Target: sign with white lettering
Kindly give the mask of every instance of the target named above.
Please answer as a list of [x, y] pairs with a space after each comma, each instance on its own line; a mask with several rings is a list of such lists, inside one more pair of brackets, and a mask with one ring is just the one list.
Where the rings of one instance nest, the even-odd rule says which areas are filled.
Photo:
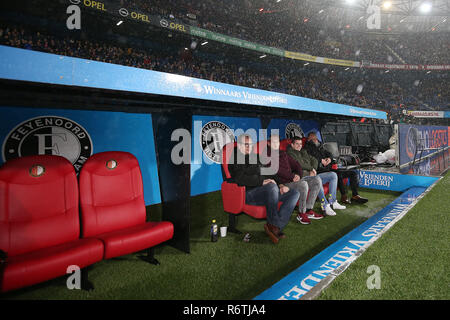
[[414, 187], [409, 189], [387, 206], [356, 228], [318, 254], [270, 288], [253, 299], [256, 300], [298, 300], [307, 293], [315, 286], [338, 269], [344, 267], [356, 259], [359, 253], [363, 251], [375, 241], [384, 232], [403, 216], [409, 209], [411, 204], [426, 190], [426, 187]]

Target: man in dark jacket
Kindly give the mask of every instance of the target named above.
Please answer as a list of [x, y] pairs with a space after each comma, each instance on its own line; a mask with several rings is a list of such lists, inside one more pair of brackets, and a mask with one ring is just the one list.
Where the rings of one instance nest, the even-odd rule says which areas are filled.
[[[368, 199], [361, 197], [358, 193], [359, 178], [357, 172], [354, 170], [337, 170], [338, 181], [337, 185], [339, 190], [341, 194], [341, 203], [358, 203], [362, 204], [367, 202]], [[308, 153], [317, 159], [319, 164], [317, 172], [330, 172], [332, 164], [332, 154], [323, 148], [323, 146], [313, 131], [308, 134], [308, 141], [305, 147]], [[352, 190], [352, 195], [351, 202], [347, 197], [347, 192], [346, 187], [343, 181], [347, 177], [350, 181], [350, 186]]]
[[[246, 203], [252, 205], [264, 205], [266, 208], [267, 218], [267, 222], [264, 226], [265, 231], [274, 243], [278, 243], [279, 239], [285, 237], [282, 231], [288, 223], [299, 197], [299, 192], [282, 185], [280, 188], [275, 180], [278, 178], [274, 175], [266, 174], [260, 158], [252, 151], [253, 144], [251, 136], [244, 134], [237, 138], [237, 148], [233, 149], [232, 162], [228, 167], [232, 180], [239, 185], [246, 187]], [[278, 210], [278, 204], [281, 200], [282, 204]]]

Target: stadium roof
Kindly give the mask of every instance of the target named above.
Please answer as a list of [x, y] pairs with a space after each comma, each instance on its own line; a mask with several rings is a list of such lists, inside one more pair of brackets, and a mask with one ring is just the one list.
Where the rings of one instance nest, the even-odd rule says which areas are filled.
[[[297, 19], [303, 19], [307, 18], [309, 23], [341, 29], [345, 28], [351, 31], [379, 33], [431, 32], [450, 32], [450, 0], [270, 0], [265, 3], [274, 8], [290, 7], [289, 12], [293, 12]], [[375, 29], [369, 30], [367, 26], [367, 21], [371, 13], [368, 13], [368, 7], [374, 4], [380, 8], [381, 18], [380, 29]], [[429, 11], [423, 10], [422, 5], [429, 4]]]

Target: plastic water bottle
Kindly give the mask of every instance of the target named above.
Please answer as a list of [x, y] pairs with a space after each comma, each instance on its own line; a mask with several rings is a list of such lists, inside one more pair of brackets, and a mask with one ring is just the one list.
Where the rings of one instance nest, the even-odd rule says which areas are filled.
[[211, 230], [210, 231], [211, 237], [211, 241], [213, 242], [217, 242], [218, 238], [218, 225], [216, 224], [216, 220], [212, 220]]

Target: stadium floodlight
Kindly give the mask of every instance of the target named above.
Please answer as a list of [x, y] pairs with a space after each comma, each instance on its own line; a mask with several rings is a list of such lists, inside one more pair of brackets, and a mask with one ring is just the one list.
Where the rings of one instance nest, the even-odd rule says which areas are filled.
[[428, 13], [430, 12], [432, 8], [432, 4], [429, 2], [425, 2], [420, 5], [420, 11], [423, 13]]
[[391, 8], [392, 4], [392, 2], [390, 1], [386, 1], [382, 3], [384, 4], [382, 5], [384, 9], [387, 9]]

